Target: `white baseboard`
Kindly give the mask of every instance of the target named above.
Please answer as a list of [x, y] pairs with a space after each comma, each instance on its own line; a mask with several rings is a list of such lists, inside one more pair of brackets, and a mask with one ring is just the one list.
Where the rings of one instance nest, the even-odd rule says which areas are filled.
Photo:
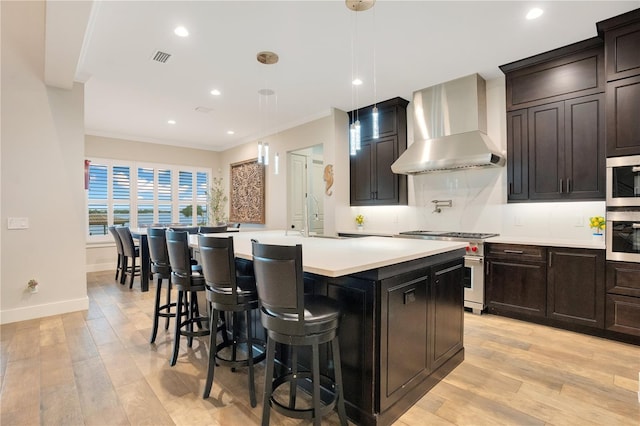
[[89, 302], [88, 297], [85, 297], [76, 299], [30, 306], [7, 310], [0, 311], [0, 324], [6, 324], [14, 322], [27, 320], [78, 311], [84, 310], [88, 310]]
[[116, 263], [102, 263], [98, 264], [87, 264], [86, 267], [86, 272], [96, 272], [108, 270], [112, 270], [115, 271], [116, 267]]

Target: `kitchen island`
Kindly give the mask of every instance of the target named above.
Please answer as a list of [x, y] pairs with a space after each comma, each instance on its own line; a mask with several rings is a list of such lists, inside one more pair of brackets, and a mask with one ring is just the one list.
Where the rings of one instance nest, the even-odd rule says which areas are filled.
[[[340, 332], [342, 367], [347, 413], [354, 423], [368, 425], [389, 425], [409, 408], [464, 359], [463, 338], [463, 259], [466, 243], [377, 237], [347, 239], [308, 237], [285, 235], [284, 231], [266, 231], [231, 234], [210, 234], [219, 237], [233, 236], [236, 256], [251, 261], [251, 238], [266, 244], [303, 245], [303, 265], [305, 272], [305, 292], [326, 295], [340, 302], [342, 313]], [[191, 237], [191, 243], [197, 251], [197, 235]], [[301, 356], [301, 364], [306, 364], [305, 356]], [[328, 365], [322, 365], [321, 370], [326, 371]]]

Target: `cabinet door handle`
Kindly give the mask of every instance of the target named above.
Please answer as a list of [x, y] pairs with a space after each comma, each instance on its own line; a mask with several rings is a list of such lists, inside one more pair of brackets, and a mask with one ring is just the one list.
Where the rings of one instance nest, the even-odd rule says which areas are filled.
[[490, 262], [488, 261], [486, 262], [485, 263], [486, 266], [485, 271], [485, 275], [488, 276], [489, 276], [490, 272]]
[[505, 248], [504, 253], [511, 254], [522, 254], [525, 253], [521, 250], [510, 250], [506, 249]]
[[549, 252], [548, 257], [548, 265], [550, 269], [552, 266], [552, 264], [553, 252]]
[[510, 181], [509, 184], [509, 194], [513, 194], [513, 185]]
[[570, 193], [571, 191], [571, 179], [569, 178], [567, 178], [567, 191], [565, 192]]
[[[404, 292], [404, 304], [406, 305], [410, 303], [415, 302], [416, 299], [415, 294], [415, 288], [414, 288]], [[436, 279], [435, 283], [437, 284], [440, 281]]]
[[559, 192], [562, 193], [563, 193], [563, 179], [560, 179], [559, 182]]

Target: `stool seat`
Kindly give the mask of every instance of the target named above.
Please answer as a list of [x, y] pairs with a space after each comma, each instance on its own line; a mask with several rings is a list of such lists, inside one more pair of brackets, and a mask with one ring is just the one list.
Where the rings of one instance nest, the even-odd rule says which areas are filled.
[[[334, 300], [324, 296], [312, 296], [306, 295], [304, 298], [304, 327], [300, 335], [308, 335], [312, 334], [325, 333], [338, 328], [340, 312], [339, 305]], [[295, 335], [297, 330], [298, 315], [290, 313], [279, 313], [269, 309], [263, 309], [261, 313], [261, 319], [266, 328], [271, 331], [288, 335]]]

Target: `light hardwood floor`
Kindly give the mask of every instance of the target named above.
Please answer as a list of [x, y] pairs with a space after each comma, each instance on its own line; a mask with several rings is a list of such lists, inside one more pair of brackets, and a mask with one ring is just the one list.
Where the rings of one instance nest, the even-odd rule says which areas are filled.
[[[205, 401], [201, 397], [206, 371], [206, 345], [195, 341], [192, 350], [181, 344], [181, 354], [176, 367], [170, 367], [171, 332], [160, 331], [155, 345], [148, 344], [155, 286], [147, 293], [141, 293], [136, 281], [133, 291], [114, 282], [112, 271], [87, 274], [90, 308], [86, 311], [3, 325], [0, 336], [1, 425], [165, 425], [254, 425], [260, 423], [261, 403], [255, 409], [249, 406], [245, 368], [234, 373], [218, 367], [211, 397]], [[399, 419], [395, 425], [544, 425], [639, 425], [638, 378], [640, 370], [640, 347], [489, 315], [477, 316], [467, 313], [465, 317], [465, 361]], [[260, 365], [256, 371], [258, 400], [264, 386], [263, 369]], [[301, 424], [273, 413], [272, 424]], [[339, 424], [335, 413], [322, 423]]]

